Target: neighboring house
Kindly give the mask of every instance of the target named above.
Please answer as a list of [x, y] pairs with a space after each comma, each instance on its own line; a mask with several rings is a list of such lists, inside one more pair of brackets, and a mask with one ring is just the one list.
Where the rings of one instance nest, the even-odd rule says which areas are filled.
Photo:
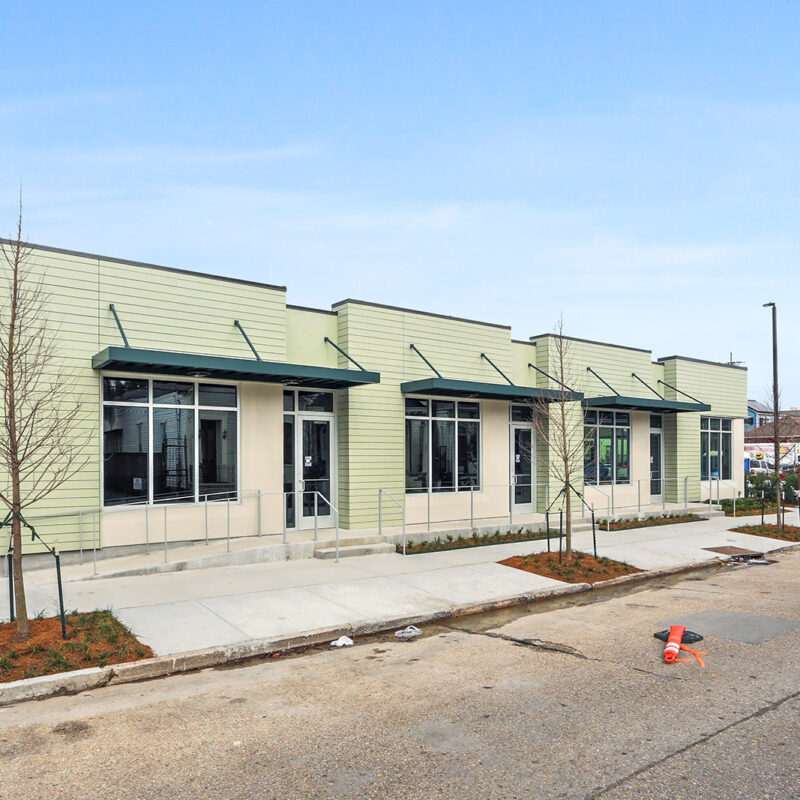
[[754, 400], [748, 399], [747, 404], [747, 417], [745, 420], [745, 432], [763, 425], [771, 421], [774, 415], [772, 409], [763, 403]]
[[[779, 419], [780, 462], [783, 469], [790, 468], [800, 465], [800, 414], [783, 413]], [[766, 462], [767, 467], [774, 470], [774, 428], [771, 418], [768, 423], [745, 432], [745, 459]]]
[[[383, 526], [420, 525], [426, 520], [536, 520], [553, 502], [560, 488], [551, 475], [545, 443], [536, 439], [533, 401], [555, 398], [555, 335], [544, 334], [512, 340], [511, 327], [348, 298], [321, 310], [286, 303], [285, 287], [34, 245], [31, 262], [46, 284], [50, 318], [57, 325], [64, 358], [79, 380], [74, 398], [83, 402], [88, 426], [95, 432], [86, 468], [29, 514], [41, 520], [39, 531], [66, 551], [98, 542], [105, 548], [224, 535], [283, 534], [327, 528], [376, 529], [381, 508]], [[590, 506], [623, 508], [735, 495], [744, 489], [744, 421], [747, 415], [747, 370], [743, 367], [675, 355], [654, 359], [648, 349], [568, 337], [572, 400], [568, 409], [586, 434], [583, 470], [574, 481]]]

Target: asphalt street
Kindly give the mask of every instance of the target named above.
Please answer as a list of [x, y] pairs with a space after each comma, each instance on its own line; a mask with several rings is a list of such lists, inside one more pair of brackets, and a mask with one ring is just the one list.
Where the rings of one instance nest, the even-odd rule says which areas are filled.
[[[770, 566], [728, 567], [716, 574], [626, 594], [604, 602], [537, 613], [516, 609], [428, 627], [423, 638], [406, 644], [387, 636], [350, 647], [102, 689], [77, 696], [52, 699], [0, 709], [0, 798], [139, 798], [156, 799], [239, 798], [632, 798], [799, 798], [800, 782], [800, 552], [778, 554]], [[684, 616], [696, 621], [707, 663], [664, 664], [653, 632]]]

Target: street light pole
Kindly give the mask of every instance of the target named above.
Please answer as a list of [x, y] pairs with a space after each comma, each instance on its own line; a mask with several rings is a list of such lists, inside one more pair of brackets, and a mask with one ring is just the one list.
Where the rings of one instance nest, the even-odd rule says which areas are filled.
[[773, 378], [773, 422], [774, 456], [776, 483], [776, 505], [778, 509], [778, 516], [777, 521], [780, 525], [781, 508], [780, 497], [780, 444], [779, 401], [778, 364], [777, 329], [777, 311], [775, 302], [764, 303], [762, 307], [771, 307], [772, 319]]

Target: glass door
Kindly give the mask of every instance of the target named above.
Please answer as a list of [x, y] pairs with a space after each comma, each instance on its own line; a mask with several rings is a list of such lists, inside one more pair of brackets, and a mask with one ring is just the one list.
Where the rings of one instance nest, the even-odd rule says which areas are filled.
[[332, 527], [334, 522], [332, 509], [327, 501], [332, 499], [333, 481], [332, 443], [332, 420], [328, 418], [310, 418], [298, 414], [296, 428], [297, 442], [296, 451], [299, 455], [296, 467], [299, 513], [296, 526], [301, 529], [314, 528], [316, 514], [318, 527]]
[[533, 467], [534, 461], [533, 443], [534, 439], [531, 425], [511, 425], [511, 466], [510, 473], [513, 495], [514, 513], [533, 513], [535, 504]]
[[661, 430], [650, 430], [650, 488], [651, 502], [662, 502], [664, 497], [663, 462], [663, 442]]

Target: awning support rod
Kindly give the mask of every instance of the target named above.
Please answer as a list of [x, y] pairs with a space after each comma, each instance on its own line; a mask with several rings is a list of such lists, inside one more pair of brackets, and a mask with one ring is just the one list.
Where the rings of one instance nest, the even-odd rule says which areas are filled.
[[659, 378], [657, 382], [669, 388], [694, 401], [694, 402], [702, 404], [702, 402], [693, 396], [667, 383], [660, 379]]
[[531, 363], [527, 363], [529, 367], [532, 368], [554, 382], [559, 384], [564, 390], [575, 393], [572, 389], [562, 382], [550, 375], [546, 372]]
[[596, 372], [590, 367], [587, 367], [587, 371], [591, 372], [597, 378], [616, 395], [620, 396], [618, 392], [606, 381]]
[[666, 398], [655, 390], [654, 388], [650, 386], [634, 372], [630, 374], [635, 378], [647, 388], [655, 394], [662, 400], [666, 400]]
[[245, 340], [254, 354], [257, 361], [262, 361], [260, 356], [246, 332], [241, 324], [238, 320], [234, 320], [234, 325], [239, 329], [243, 336]]
[[510, 385], [514, 385], [512, 381], [508, 377], [485, 353], [481, 353], [481, 357], [487, 361]]
[[113, 303], [109, 304], [109, 308], [112, 313], [121, 336], [125, 347], [128, 348], [130, 347], [129, 342], [126, 335], [117, 312]]
[[439, 378], [443, 377], [441, 374], [424, 355], [413, 343], [410, 345], [410, 349], [417, 353], [420, 357], [425, 363]]
[[327, 336], [325, 336], [324, 341], [332, 346], [348, 360], [352, 363], [362, 371], [366, 371], [364, 367], [360, 364]]

